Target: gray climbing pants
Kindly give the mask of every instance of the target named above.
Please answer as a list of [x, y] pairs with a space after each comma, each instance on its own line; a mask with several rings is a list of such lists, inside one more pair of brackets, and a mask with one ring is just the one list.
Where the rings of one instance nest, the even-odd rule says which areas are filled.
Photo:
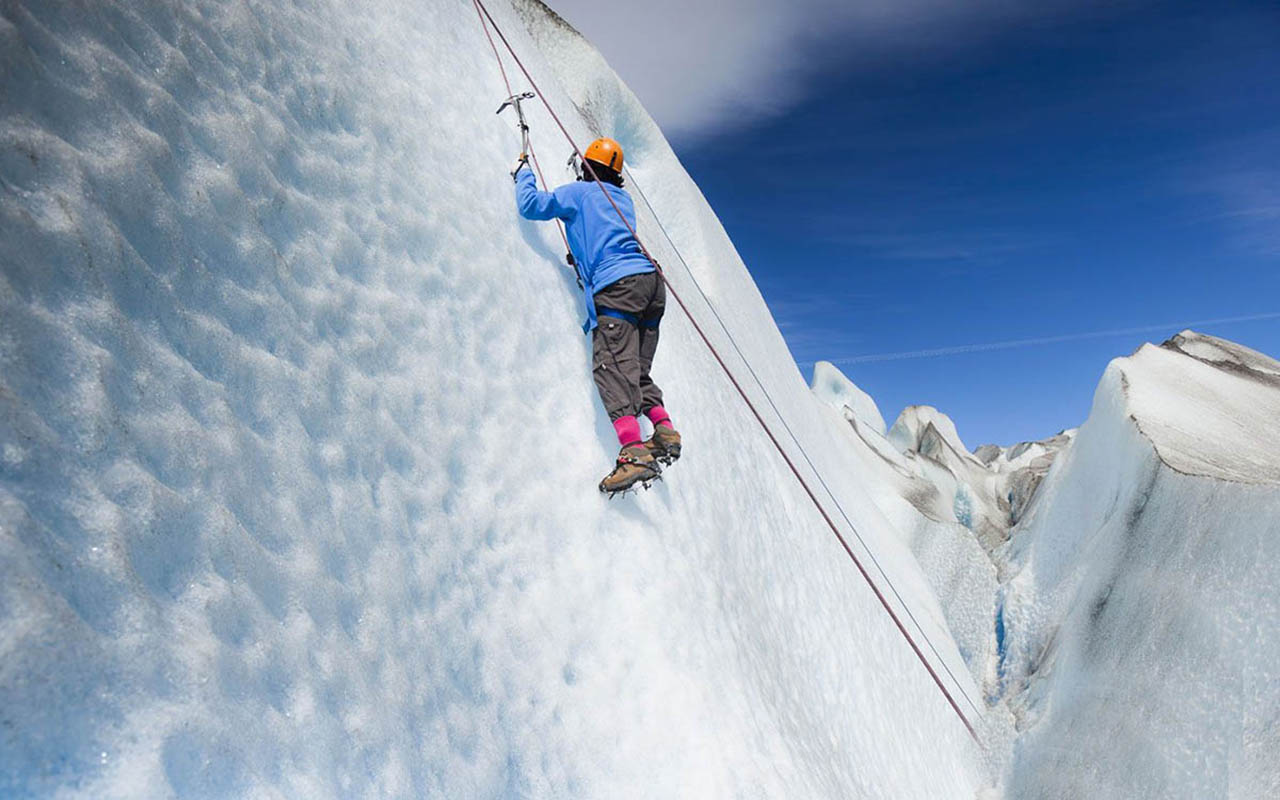
[[597, 315], [597, 327], [593, 332], [593, 377], [610, 420], [629, 415], [634, 416], [662, 403], [662, 392], [649, 375], [659, 339], [658, 325], [665, 309], [665, 286], [656, 271], [625, 277], [597, 291], [594, 296]]

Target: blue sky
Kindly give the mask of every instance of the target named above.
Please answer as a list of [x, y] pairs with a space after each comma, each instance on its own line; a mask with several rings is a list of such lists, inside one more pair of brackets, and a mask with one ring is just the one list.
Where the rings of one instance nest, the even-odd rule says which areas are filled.
[[[672, 57], [646, 61], [615, 36], [602, 43], [589, 10], [553, 5], [597, 43], [670, 134], [678, 153], [728, 229], [806, 374], [813, 360], [833, 360], [876, 399], [890, 422], [903, 405], [927, 402], [953, 416], [967, 445], [1038, 438], [1084, 421], [1097, 380], [1109, 359], [1176, 332], [1178, 324], [1217, 319], [1197, 327], [1280, 356], [1280, 3], [1041, 3], [1023, 11], [981, 1], [965, 5], [916, 0], [884, 5], [801, 0], [787, 5], [743, 0], [742, 13], [759, 13], [764, 31], [746, 31], [744, 46], [718, 43], [705, 82], [687, 88], [667, 74]], [[698, 47], [723, 13], [709, 4], [657, 53]], [[1079, 335], [1087, 337], [933, 356], [864, 360], [870, 356]], [[637, 21], [634, 36], [665, 37]], [[699, 103], [668, 98], [684, 91]]]

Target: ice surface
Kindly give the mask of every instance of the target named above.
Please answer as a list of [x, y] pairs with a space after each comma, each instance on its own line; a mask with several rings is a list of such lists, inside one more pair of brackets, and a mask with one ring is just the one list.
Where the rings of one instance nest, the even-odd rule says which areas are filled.
[[941, 460], [942, 445], [953, 450], [952, 457], [959, 458], [972, 457], [959, 435], [953, 421], [934, 407], [918, 405], [905, 408], [887, 434], [889, 440], [901, 450], [912, 450], [929, 456], [938, 453]]
[[1251, 483], [1280, 483], [1280, 363], [1235, 344], [1185, 331], [1164, 347], [1145, 346], [1129, 359], [1125, 371], [1128, 400], [1139, 429], [1149, 438], [1163, 461], [1183, 473]]
[[[686, 455], [656, 491], [610, 505], [594, 489], [616, 446], [591, 384], [577, 301], [554, 228], [517, 219], [506, 173], [519, 144], [510, 122], [495, 117], [501, 78], [468, 2], [15, 2], [0, 7], [0, 795], [106, 797], [971, 797], [987, 781], [965, 732], [682, 316], [671, 310], [655, 372], [686, 440]], [[872, 497], [862, 451], [838, 446], [730, 241], [652, 122], [593, 49], [531, 2], [492, 9], [579, 141], [613, 132], [693, 272], [686, 273], [640, 201], [640, 230], [704, 323], [710, 309], [691, 284], [695, 276], [728, 327], [707, 330], [739, 372], [744, 353], [761, 381], [744, 380], [802, 469], [820, 471], [878, 571], [964, 702], [982, 702], [909, 543]], [[535, 144], [552, 174], [567, 151], [542, 110], [529, 108]]]
[[[1003, 608], [1011, 698], [1021, 732], [1006, 789], [1014, 797], [1199, 798], [1263, 798], [1280, 792], [1280, 636], [1280, 487], [1271, 479], [1275, 450], [1268, 459], [1258, 450], [1272, 442], [1280, 384], [1243, 373], [1237, 360], [1205, 358], [1239, 346], [1188, 333], [1166, 349], [1149, 346], [1110, 365], [1096, 393], [1093, 410], [1072, 446], [1059, 459], [1009, 545], [1010, 578]], [[1276, 365], [1261, 355], [1249, 372], [1266, 373]]]
[[[938, 520], [954, 520], [975, 533], [984, 548], [992, 552], [1007, 540], [1010, 528], [1022, 517], [1058, 453], [1069, 444], [1075, 432], [1069, 429], [1039, 442], [1023, 442], [1010, 447], [983, 445], [973, 452], [967, 450], [952, 420], [945, 414], [931, 406], [911, 406], [903, 410], [885, 437], [887, 443], [907, 457], [908, 466], [930, 489], [915, 488], [904, 493], [925, 515]], [[862, 437], [871, 442], [874, 437]]]
[[[957, 642], [986, 695], [988, 743], [996, 754], [1008, 753], [1003, 780], [986, 795], [1026, 798], [1263, 798], [1280, 793], [1280, 684], [1277, 680], [1280, 620], [1280, 493], [1275, 420], [1280, 418], [1280, 363], [1234, 344], [1186, 331], [1161, 347], [1149, 346], [1112, 364], [1098, 390], [1092, 414], [1084, 428], [1009, 447], [984, 446], [970, 457], [946, 416], [931, 408], [909, 407], [885, 438], [861, 425], [835, 422], [853, 416], [838, 394], [815, 384], [815, 394], [831, 404], [833, 424], [862, 446], [865, 482], [910, 545], [935, 588]], [[990, 548], [985, 568], [956, 541], [948, 515], [986, 545], [1002, 511], [1016, 527], [1008, 544]]]
[[[995, 566], [973, 533], [975, 505], [986, 504], [978, 514], [992, 513], [985, 506], [995, 507], [993, 499], [975, 497], [948, 466], [911, 448], [901, 452], [885, 435], [883, 424], [877, 427], [864, 418], [876, 407], [869, 397], [831, 364], [817, 365], [811, 388], [832, 428], [836, 443], [849, 447], [859, 458], [860, 482], [891, 522], [922, 568], [942, 608], [944, 620], [978, 689], [969, 698], [977, 706], [984, 702], [979, 694], [992, 694], [997, 686], [996, 597], [998, 586]], [[948, 444], [933, 451], [940, 459], [952, 449]], [[952, 461], [967, 463], [965, 456], [957, 455]], [[945, 416], [930, 409], [933, 417], [944, 420]], [[853, 408], [862, 404], [862, 419]], [[983, 468], [980, 481], [990, 477]], [[955, 430], [948, 419], [942, 424]]]
[[865, 392], [850, 380], [830, 362], [820, 361], [815, 364], [811, 386], [812, 390], [820, 399], [837, 408], [848, 409], [853, 421], [868, 428], [881, 436], [886, 436], [886, 424], [874, 400]]

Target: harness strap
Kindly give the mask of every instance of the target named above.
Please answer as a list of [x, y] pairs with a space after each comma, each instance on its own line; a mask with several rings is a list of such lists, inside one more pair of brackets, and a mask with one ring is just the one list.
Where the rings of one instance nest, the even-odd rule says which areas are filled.
[[659, 327], [661, 320], [661, 316], [649, 319], [642, 319], [639, 315], [607, 307], [597, 306], [596, 310], [597, 316], [607, 316], [623, 320], [638, 328], [655, 329]]

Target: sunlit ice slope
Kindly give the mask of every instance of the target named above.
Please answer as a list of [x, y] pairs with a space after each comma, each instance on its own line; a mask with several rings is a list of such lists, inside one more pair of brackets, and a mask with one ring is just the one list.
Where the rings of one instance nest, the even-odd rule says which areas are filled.
[[[594, 488], [617, 448], [591, 383], [581, 312], [554, 228], [517, 220], [508, 173], [519, 143], [511, 122], [494, 116], [503, 84], [469, 2], [31, 2], [0, 7], [0, 795], [111, 797], [971, 797], [985, 779], [961, 725], [681, 314], [669, 311], [655, 373], [686, 442], [686, 454], [654, 491], [608, 504]], [[692, 284], [698, 279], [771, 396], [746, 377], [746, 387], [809, 479], [813, 462], [883, 569], [957, 697], [977, 696], [917, 565], [859, 485], [857, 460], [832, 440], [754, 286], [720, 226], [644, 111], [588, 45], [537, 6], [492, 2], [492, 11], [579, 142], [613, 132], [694, 273], [685, 272], [641, 201], [640, 230], [734, 369], [745, 366]], [[545, 114], [529, 104], [536, 146], [553, 174], [568, 151]]]
[[1280, 795], [1280, 470], [1280, 363], [1244, 347], [1186, 331], [1160, 347], [1149, 345], [1109, 366], [1097, 391], [1091, 415], [1074, 442], [1054, 464], [1027, 519], [1016, 528], [1008, 548], [1012, 577], [1005, 589], [1003, 612], [1009, 647], [1001, 668], [1021, 731], [1007, 787], [1009, 796], [1032, 798], [1260, 798]]

